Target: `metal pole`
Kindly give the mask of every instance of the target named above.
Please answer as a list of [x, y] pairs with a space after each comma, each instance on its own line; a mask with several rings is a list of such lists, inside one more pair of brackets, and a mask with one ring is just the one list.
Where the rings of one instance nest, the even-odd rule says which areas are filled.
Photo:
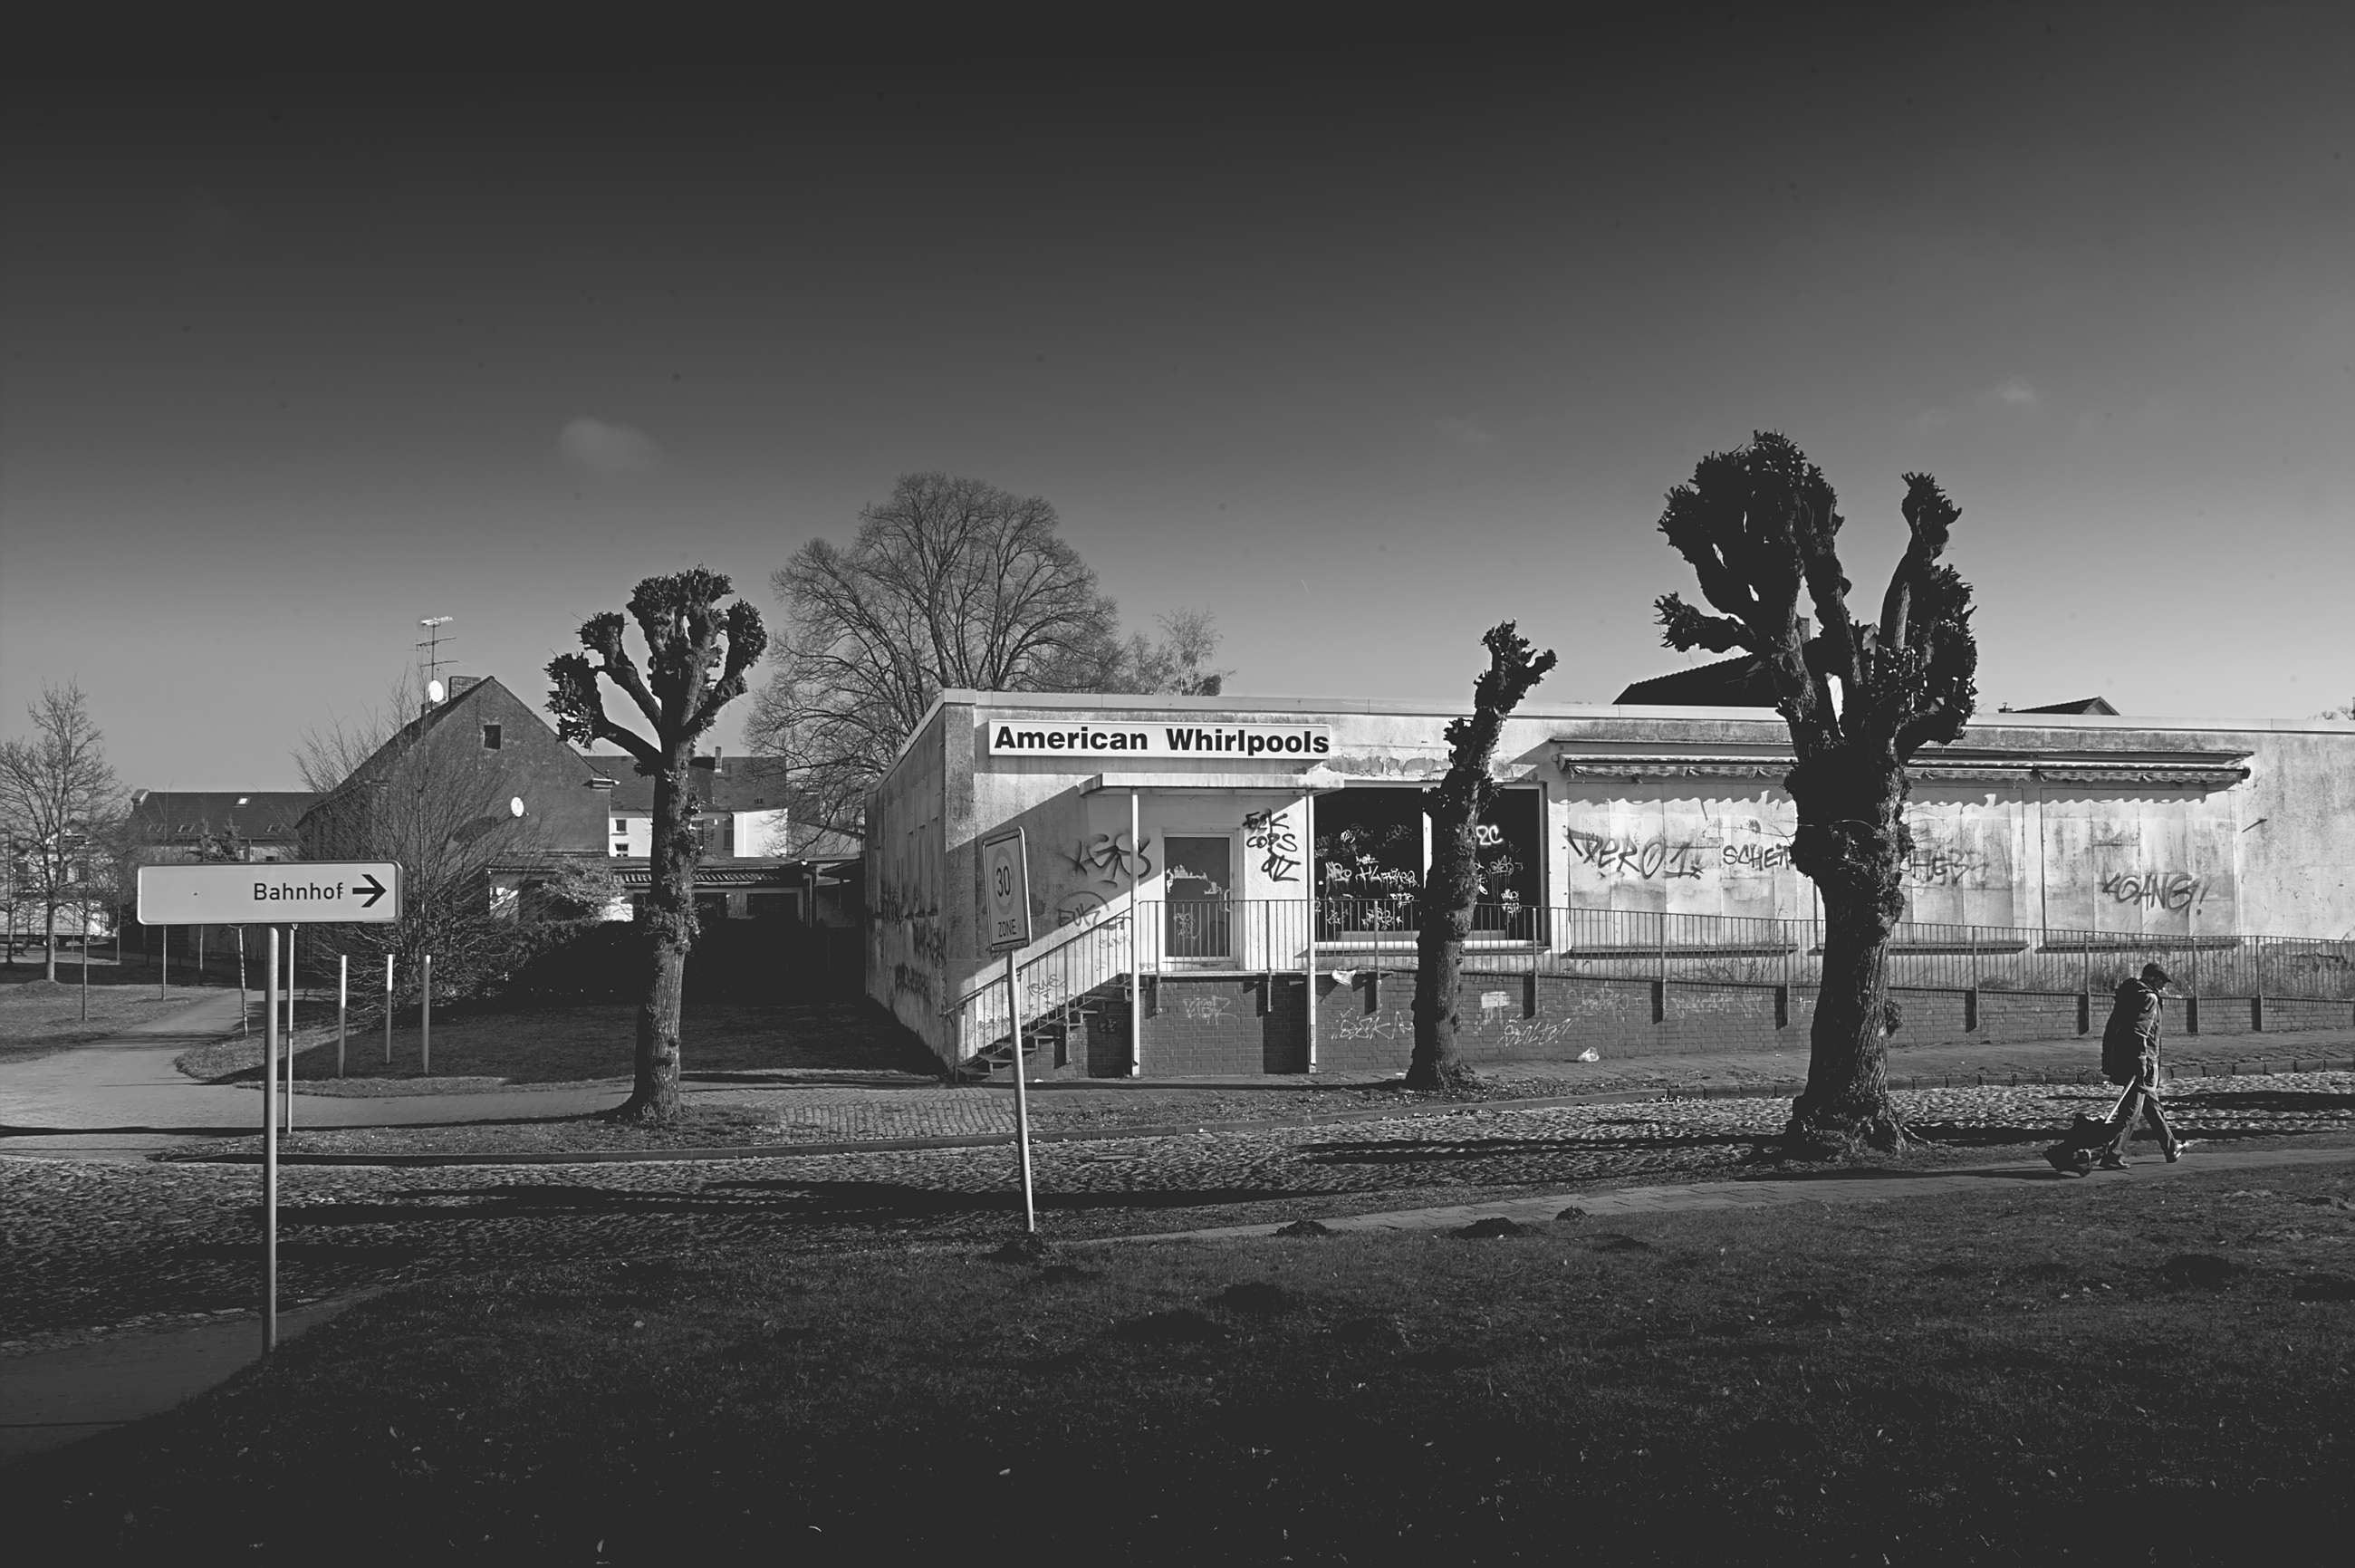
[[286, 955], [285, 1061], [284, 1083], [285, 1104], [284, 1129], [289, 1136], [293, 1131], [295, 1058], [293, 995], [294, 987], [293, 969], [294, 929], [291, 924], [287, 929]]
[[[276, 1221], [278, 1181], [277, 1140], [274, 1087], [277, 1045], [275, 1011], [266, 997], [265, 1013], [266, 1068], [263, 1083], [264, 1264], [263, 1352], [274, 1351], [277, 1337], [277, 1275]], [[274, 926], [270, 933], [267, 980], [272, 993], [277, 984], [278, 933]]]
[[338, 1035], [337, 1078], [343, 1078], [346, 1071], [346, 1028], [348, 985], [348, 954], [339, 956], [338, 1006], [337, 1009]]
[[1132, 789], [1129, 793], [1131, 824], [1129, 869], [1131, 883], [1131, 947], [1129, 1014], [1130, 1051], [1129, 1072], [1132, 1077], [1141, 1074], [1141, 944], [1143, 917], [1139, 887], [1142, 858], [1138, 791]]
[[86, 904], [80, 912], [80, 1014], [82, 1020], [86, 1021], [90, 962], [91, 935], [88, 929], [90, 918]]
[[389, 951], [385, 959], [384, 1002], [384, 1067], [390, 1068], [393, 1058], [394, 958]]
[[428, 954], [421, 958], [421, 1074], [430, 1077], [430, 1040], [432, 988], [432, 955]]
[[[239, 986], [240, 1000], [240, 1035], [250, 1035], [248, 1014], [250, 1007], [246, 984], [244, 926], [240, 924], [236, 929], [237, 934]], [[265, 1077], [265, 1090], [272, 1081]], [[273, 934], [272, 942], [274, 950], [275, 938]]]
[[1037, 1229], [1027, 1114], [1027, 1093], [1023, 1063], [1018, 983], [1017, 969], [1017, 950], [1009, 949], [1006, 955], [1012, 1058], [1016, 1092], [1016, 1104], [1026, 1232], [1035, 1234]]
[[168, 940], [169, 925], [159, 926], [159, 1000], [165, 999], [167, 995], [168, 984]]
[[2199, 950], [2196, 931], [2196, 908], [2189, 904], [2186, 909], [2187, 920], [2187, 936], [2190, 944], [2190, 972], [2191, 1003], [2187, 1006], [2187, 1033], [2192, 1032], [2190, 1027], [2190, 1018], [2200, 997], [2199, 968]]
[[1305, 1003], [1306, 1013], [1306, 1057], [1308, 1072], [1315, 1073], [1317, 1064], [1316, 943], [1319, 908], [1316, 893], [1316, 873], [1318, 863], [1316, 851], [1315, 814], [1315, 795], [1313, 791], [1304, 794], [1305, 846], [1307, 874], [1305, 880], [1305, 902], [1306, 928], [1304, 957]]

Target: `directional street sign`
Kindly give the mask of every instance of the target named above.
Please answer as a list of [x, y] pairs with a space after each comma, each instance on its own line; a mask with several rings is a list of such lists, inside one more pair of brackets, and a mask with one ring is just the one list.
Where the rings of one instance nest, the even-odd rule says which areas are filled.
[[144, 866], [138, 869], [138, 919], [144, 925], [396, 923], [400, 912], [399, 866], [390, 862], [288, 862]]

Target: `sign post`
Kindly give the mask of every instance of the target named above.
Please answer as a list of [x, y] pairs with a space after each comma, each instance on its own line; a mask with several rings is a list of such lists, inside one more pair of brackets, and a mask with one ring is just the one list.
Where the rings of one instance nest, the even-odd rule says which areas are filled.
[[981, 847], [986, 901], [990, 951], [1005, 953], [1010, 1048], [1015, 1081], [1018, 1143], [1019, 1154], [1026, 1233], [1036, 1235], [1037, 1228], [1027, 1113], [1027, 1091], [1024, 1073], [1018, 952], [1031, 940], [1030, 908], [1027, 868], [1027, 843], [1023, 829], [1017, 827], [984, 840]]
[[277, 1016], [274, 1005], [279, 959], [279, 931], [272, 925], [269, 930], [265, 1000], [265, 1072], [263, 1081], [264, 1251], [264, 1354], [273, 1351], [277, 1341], [277, 1265], [276, 1226], [278, 1179], [276, 1100]]
[[300, 923], [396, 923], [400, 914], [400, 873], [397, 863], [294, 862], [142, 866], [137, 872], [137, 918], [154, 925], [230, 923], [239, 931], [240, 1000], [243, 997], [243, 933], [246, 923], [265, 924], [269, 933], [264, 992], [265, 1052], [262, 1089], [264, 1260], [263, 1349], [267, 1355], [277, 1341], [278, 1046], [281, 924], [287, 925], [287, 1006], [286, 1125], [291, 1128], [293, 1113], [293, 925]]

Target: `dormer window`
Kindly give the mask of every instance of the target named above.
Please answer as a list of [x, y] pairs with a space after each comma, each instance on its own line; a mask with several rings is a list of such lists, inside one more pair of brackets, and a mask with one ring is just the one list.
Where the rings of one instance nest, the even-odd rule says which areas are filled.
[[502, 748], [502, 726], [497, 723], [484, 723], [482, 727], [482, 744], [484, 749], [495, 751]]

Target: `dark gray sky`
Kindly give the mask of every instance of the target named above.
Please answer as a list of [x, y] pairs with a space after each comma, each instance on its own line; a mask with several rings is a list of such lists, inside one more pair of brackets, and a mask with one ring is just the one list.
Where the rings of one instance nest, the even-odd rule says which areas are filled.
[[132, 785], [287, 788], [300, 729], [373, 704], [411, 668], [419, 618], [452, 614], [455, 664], [538, 696], [544, 662], [643, 575], [704, 561], [774, 611], [767, 575], [812, 536], [844, 539], [900, 472], [939, 467], [1046, 497], [1134, 624], [1187, 604], [1216, 613], [1240, 691], [1465, 698], [1485, 626], [1508, 615], [1563, 658], [1541, 697], [1592, 701], [1686, 660], [1659, 647], [1648, 603], [1690, 576], [1654, 530], [1662, 495], [1702, 453], [1777, 427], [1797, 438], [1841, 491], [1851, 573], [1870, 603], [1902, 541], [1902, 473], [1934, 471], [1965, 508], [1951, 558], [1977, 586], [1986, 708], [2104, 694], [2127, 712], [2295, 718], [2355, 697], [2345, 599], [2355, 560], [2355, 7], [1590, 7], [1536, 29], [1457, 22], [1443, 36], [1299, 23], [1278, 34], [1192, 10], [1161, 35], [1028, 24], [942, 31], [908, 9], [860, 33], [488, 36], [436, 24], [343, 56], [211, 35], [81, 44], [9, 69], [0, 247], [0, 726], [46, 681], [79, 678]]

